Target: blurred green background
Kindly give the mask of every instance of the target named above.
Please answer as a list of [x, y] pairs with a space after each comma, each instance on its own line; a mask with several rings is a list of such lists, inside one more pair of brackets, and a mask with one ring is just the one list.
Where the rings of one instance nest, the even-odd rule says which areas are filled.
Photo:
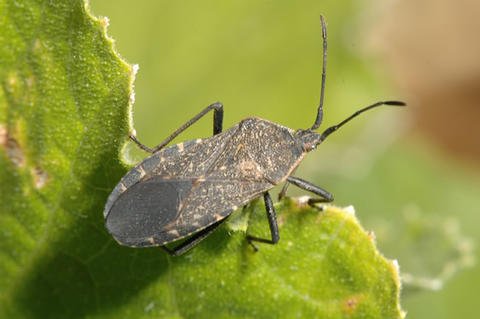
[[[478, 318], [473, 308], [480, 291], [480, 267], [474, 266], [475, 244], [478, 240], [480, 176], [478, 154], [479, 128], [467, 121], [478, 118], [478, 82], [480, 71], [471, 65], [477, 63], [464, 53], [478, 50], [469, 36], [475, 28], [465, 17], [480, 8], [472, 2], [473, 8], [456, 6], [454, 1], [425, 1], [420, 5], [411, 0], [388, 5], [380, 1], [161, 1], [91, 0], [93, 14], [110, 17], [109, 35], [115, 39], [118, 52], [130, 63], [140, 64], [135, 90], [134, 120], [138, 138], [151, 147], [155, 145], [181, 124], [212, 102], [221, 101], [225, 107], [225, 129], [247, 116], [257, 116], [294, 128], [307, 128], [313, 122], [318, 101], [321, 75], [321, 33], [319, 15], [324, 14], [328, 24], [329, 47], [324, 128], [341, 120], [358, 108], [383, 99], [401, 99], [410, 103], [407, 109], [382, 109], [364, 116], [331, 137], [304, 161], [296, 175], [315, 182], [335, 194], [337, 205], [354, 205], [358, 216], [367, 229], [374, 231], [381, 250], [390, 258], [398, 258], [405, 279], [401, 302], [409, 318]], [[212, 126], [210, 116], [181, 135], [182, 140], [211, 135]], [[132, 162], [146, 156], [130, 145], [126, 151]], [[291, 188], [290, 195], [303, 194]]]

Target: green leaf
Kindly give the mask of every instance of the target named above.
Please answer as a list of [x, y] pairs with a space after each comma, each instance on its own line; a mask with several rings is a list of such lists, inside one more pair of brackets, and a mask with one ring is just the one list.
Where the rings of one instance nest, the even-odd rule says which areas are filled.
[[15, 1], [1, 0], [0, 8], [0, 216], [0, 318], [19, 317], [28, 313], [33, 316], [50, 313], [57, 307], [63, 317], [71, 317], [87, 310], [74, 306], [85, 304], [81, 293], [95, 294], [93, 281], [89, 274], [87, 260], [111, 241], [104, 232], [101, 214], [104, 200], [115, 183], [126, 170], [118, 157], [129, 128], [129, 108], [133, 79], [133, 69], [119, 58], [112, 48], [112, 40], [106, 37], [107, 20], [92, 18], [84, 1]]
[[323, 212], [296, 201], [286, 200], [277, 205], [282, 240], [277, 246], [259, 245], [260, 251], [255, 254], [245, 240], [245, 230], [256, 235], [268, 236], [262, 203], [252, 204], [248, 210], [238, 212], [222, 227], [189, 254], [173, 259], [157, 249], [134, 249], [117, 245], [104, 229], [102, 211], [107, 196], [127, 168], [120, 158], [130, 127], [130, 110], [134, 69], [119, 58], [105, 32], [106, 20], [92, 17], [83, 1], [0, 1], [0, 186], [0, 318], [159, 318], [227, 318], [315, 317], [330, 318], [399, 318], [403, 316], [399, 304], [399, 284], [397, 267], [377, 252], [372, 235], [364, 231], [349, 209], [330, 207]]

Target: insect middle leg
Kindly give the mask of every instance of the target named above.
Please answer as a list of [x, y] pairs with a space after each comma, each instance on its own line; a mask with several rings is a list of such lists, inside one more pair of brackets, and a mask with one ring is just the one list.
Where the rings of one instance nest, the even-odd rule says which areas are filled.
[[172, 248], [169, 248], [165, 246], [160, 247], [172, 256], [179, 256], [185, 253], [200, 243], [204, 239], [208, 236], [222, 224], [226, 219], [225, 218], [209, 226], [204, 229], [193, 235], [183, 242], [177, 246]]
[[264, 192], [264, 199], [266, 210], [268, 220], [271, 234], [271, 239], [261, 238], [249, 235], [246, 237], [250, 245], [257, 251], [259, 250], [252, 242], [255, 241], [270, 244], [275, 244], [280, 240], [278, 226], [276, 218], [276, 214], [272, 200], [268, 192]]
[[334, 199], [333, 195], [329, 192], [320, 187], [317, 186], [309, 182], [299, 178], [293, 176], [289, 176], [287, 179], [288, 182], [296, 186], [305, 190], [313, 193], [321, 197], [319, 198], [310, 198], [308, 202], [310, 206], [311, 205], [315, 205], [313, 204], [318, 203], [332, 202]]
[[138, 147], [145, 151], [150, 153], [154, 153], [162, 149], [176, 137], [188, 128], [213, 109], [214, 110], [213, 125], [213, 136], [222, 132], [223, 122], [223, 105], [218, 102], [212, 104], [208, 106], [199, 113], [192, 118], [181, 126], [163, 141], [155, 147], [151, 148], [147, 146], [142, 143], [132, 134], [129, 135], [130, 139], [138, 145]]

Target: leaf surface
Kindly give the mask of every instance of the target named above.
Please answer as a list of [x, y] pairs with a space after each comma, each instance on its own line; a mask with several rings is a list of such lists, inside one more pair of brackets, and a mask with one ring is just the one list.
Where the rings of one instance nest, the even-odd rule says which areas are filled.
[[105, 31], [107, 20], [92, 17], [83, 1], [15, 1], [1, 0], [0, 8], [0, 186], [0, 317], [5, 318], [212, 318], [320, 317], [325, 318], [400, 318], [398, 271], [394, 263], [383, 258], [376, 249], [372, 236], [363, 230], [351, 212], [332, 207], [323, 212], [290, 200], [277, 204], [282, 239], [278, 246], [262, 245], [256, 254], [245, 240], [245, 230], [266, 236], [264, 209], [258, 202], [243, 212], [237, 212], [226, 225], [186, 256], [173, 259], [157, 249], [133, 249], [117, 245], [104, 229], [102, 212], [107, 196], [127, 169], [120, 156], [130, 128], [130, 113], [134, 68], [120, 59]]

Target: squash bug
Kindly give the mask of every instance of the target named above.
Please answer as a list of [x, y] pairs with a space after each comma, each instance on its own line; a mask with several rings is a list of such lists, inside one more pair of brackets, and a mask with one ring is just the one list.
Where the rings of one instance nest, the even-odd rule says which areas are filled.
[[[222, 131], [223, 107], [222, 103], [215, 103], [207, 107], [175, 131], [156, 147], [150, 148], [144, 145], [132, 133], [129, 138], [142, 149], [152, 154], [125, 175], [111, 193], [107, 201], [104, 212], [106, 227], [119, 244], [134, 247], [145, 247], [160, 246], [171, 255], [181, 255], [193, 247], [210, 234], [235, 210], [256, 198], [263, 196], [271, 234], [269, 239], [247, 235], [248, 242], [257, 250], [253, 242], [276, 244], [280, 237], [273, 203], [268, 191], [282, 182], [286, 183], [280, 195], [284, 195], [289, 183], [319, 196], [310, 200], [310, 204], [333, 201], [333, 195], [312, 183], [291, 175], [307, 153], [313, 150], [332, 133], [363, 112], [382, 105], [405, 106], [404, 102], [396, 101], [378, 102], [361, 109], [336, 125], [329, 127], [321, 133], [316, 132], [322, 121], [326, 74], [327, 36], [325, 20], [321, 17], [323, 48], [323, 57], [320, 101], [314, 123], [310, 128], [294, 130], [259, 118], [246, 118], [226, 131]], [[193, 140], [166, 147], [172, 140], [213, 109], [213, 137]], [[174, 248], [166, 248], [166, 244], [188, 238]]]

